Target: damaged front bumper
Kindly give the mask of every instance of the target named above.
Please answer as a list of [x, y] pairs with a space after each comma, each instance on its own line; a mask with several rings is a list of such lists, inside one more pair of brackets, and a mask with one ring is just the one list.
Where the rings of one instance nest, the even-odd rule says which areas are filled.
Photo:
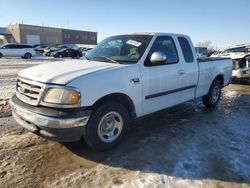
[[10, 104], [12, 109], [12, 113], [14, 118], [17, 122], [19, 124], [26, 129], [38, 135], [52, 140], [64, 142], [68, 142], [77, 141], [81, 139], [85, 132], [85, 127], [88, 122], [91, 113], [92, 112], [84, 108], [70, 109], [56, 109], [44, 107], [38, 107], [26, 104], [19, 99], [15, 95], [10, 98]]
[[236, 78], [250, 78], [250, 68], [248, 67], [244, 68], [237, 69], [232, 71], [232, 76]]

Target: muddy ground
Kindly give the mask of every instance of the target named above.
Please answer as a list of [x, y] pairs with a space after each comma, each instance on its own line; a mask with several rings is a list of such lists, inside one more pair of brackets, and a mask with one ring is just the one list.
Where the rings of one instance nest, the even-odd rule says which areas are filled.
[[[110, 151], [101, 153], [92, 151], [82, 142], [70, 143], [66, 144], [48, 141], [24, 130], [17, 125], [11, 116], [4, 112], [10, 110], [6, 101], [8, 96], [0, 101], [7, 104], [1, 105], [1, 114], [5, 113], [0, 120], [0, 187], [250, 187], [250, 85], [233, 84], [223, 89], [222, 100], [216, 109], [206, 109], [199, 100], [193, 101], [164, 110], [146, 118], [138, 120], [131, 125], [130, 130], [122, 144]], [[6, 84], [10, 89], [10, 94], [13, 90], [13, 83], [3, 81], [1, 64], [16, 63], [21, 65], [23, 60], [6, 60], [0, 60], [0, 76], [1, 82], [0, 91], [5, 92]], [[12, 72], [10, 78], [15, 77], [16, 73]], [[25, 66], [31, 66], [24, 62]], [[44, 63], [39, 61], [35, 63]]]

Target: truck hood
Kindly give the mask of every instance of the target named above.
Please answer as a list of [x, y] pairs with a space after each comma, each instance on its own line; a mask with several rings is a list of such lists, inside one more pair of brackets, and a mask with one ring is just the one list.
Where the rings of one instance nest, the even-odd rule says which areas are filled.
[[228, 57], [232, 59], [240, 59], [245, 57], [245, 56], [250, 54], [250, 53], [244, 53], [239, 52], [235, 53], [228, 53], [220, 56], [223, 57]]
[[86, 60], [73, 60], [71, 61], [63, 61], [48, 63], [31, 67], [20, 72], [19, 72], [18, 76], [28, 79], [44, 83], [48, 83], [65, 85], [73, 79], [77, 78], [77, 77], [81, 76], [95, 72], [112, 68], [121, 66], [125, 66], [123, 65], [104, 62], [90, 61]]

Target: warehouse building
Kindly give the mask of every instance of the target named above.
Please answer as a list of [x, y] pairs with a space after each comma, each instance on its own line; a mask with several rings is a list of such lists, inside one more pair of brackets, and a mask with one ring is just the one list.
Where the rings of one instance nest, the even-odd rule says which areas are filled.
[[[5, 29], [3, 27], [2, 29], [7, 34], [2, 34], [3, 36], [3, 41], [6, 43], [13, 43], [13, 42], [33, 45], [38, 44], [40, 44], [52, 46], [58, 44], [69, 44], [92, 45], [96, 45], [97, 43], [97, 32], [84, 31], [68, 29], [55, 28], [49, 27], [32, 25], [22, 24], [16, 24], [12, 25], [8, 25]], [[8, 37], [7, 35], [8, 32]]]
[[7, 43], [7, 42], [12, 43], [14, 42], [14, 39], [12, 35], [8, 29], [4, 27], [0, 27], [0, 44]]

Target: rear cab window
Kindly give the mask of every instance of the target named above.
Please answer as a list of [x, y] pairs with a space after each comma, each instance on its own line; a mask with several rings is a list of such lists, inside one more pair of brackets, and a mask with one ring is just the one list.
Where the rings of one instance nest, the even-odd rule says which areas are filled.
[[184, 37], [178, 37], [178, 40], [180, 44], [184, 58], [187, 63], [191, 63], [194, 62], [194, 56], [192, 50], [192, 49], [188, 40]]

